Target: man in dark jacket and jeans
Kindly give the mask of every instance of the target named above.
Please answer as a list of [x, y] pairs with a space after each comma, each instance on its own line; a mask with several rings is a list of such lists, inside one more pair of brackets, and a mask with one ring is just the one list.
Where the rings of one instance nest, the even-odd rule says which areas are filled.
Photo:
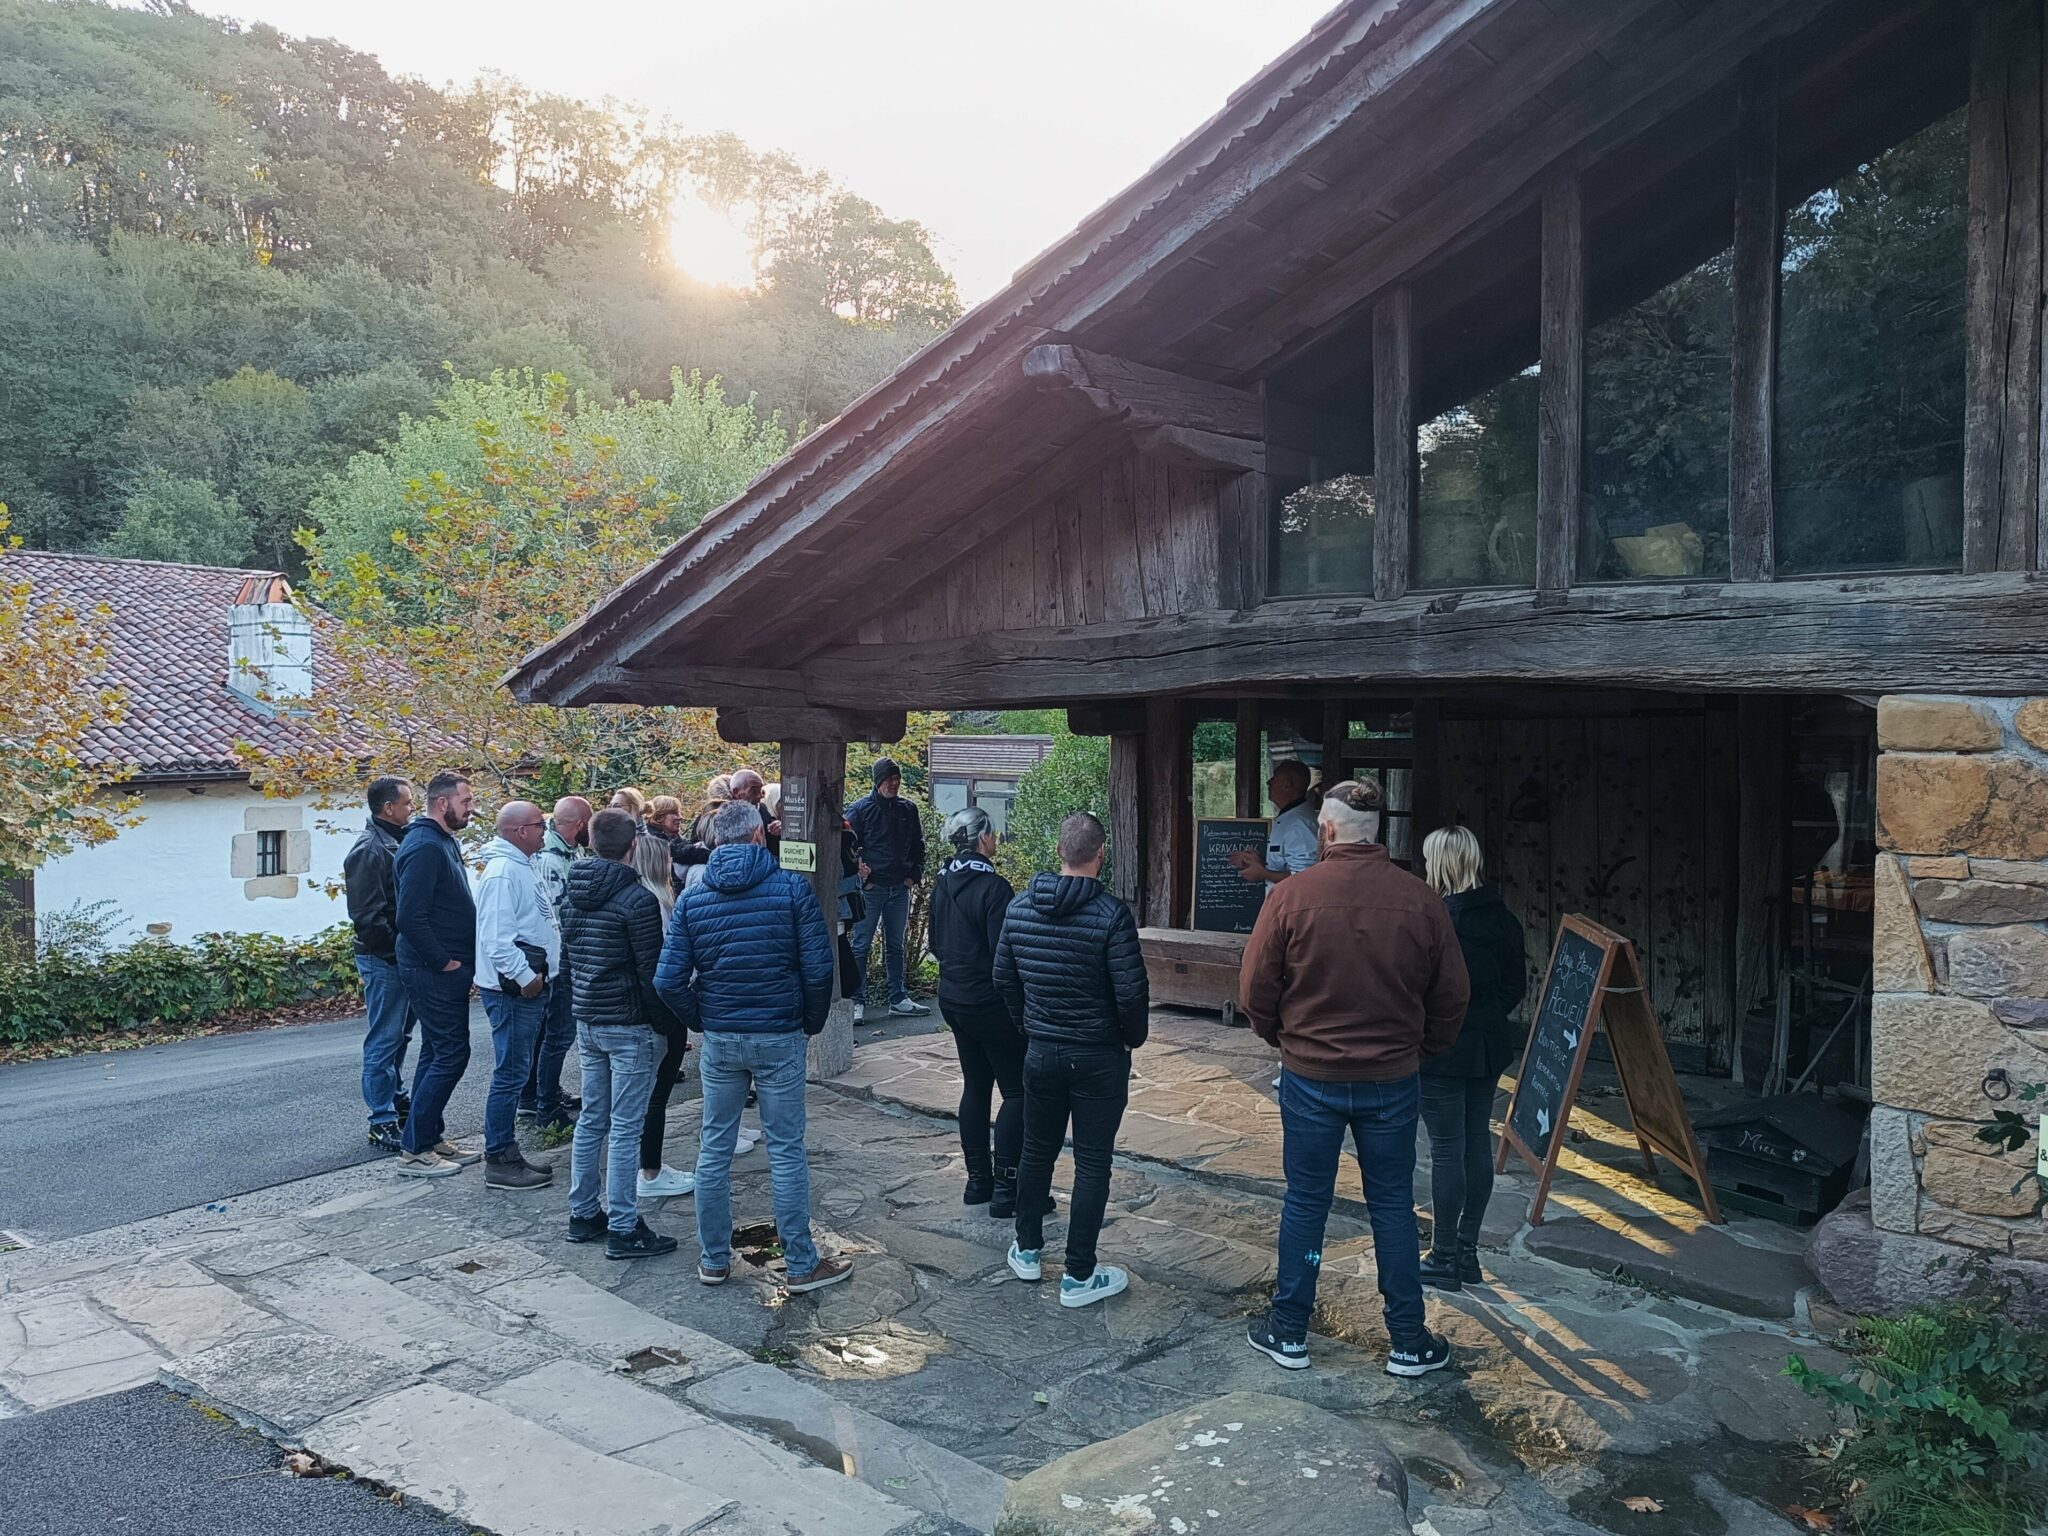
[[1308, 1367], [1306, 1336], [1314, 1305], [1324, 1236], [1345, 1134], [1349, 1132], [1356, 1148], [1374, 1241], [1374, 1256], [1391, 1344], [1385, 1370], [1395, 1376], [1416, 1377], [1448, 1364], [1448, 1344], [1426, 1328], [1413, 1191], [1422, 1058], [1444, 1051], [1458, 1035], [1469, 999], [1466, 971], [1445, 905], [1421, 880], [1393, 865], [1378, 835], [1383, 794], [1376, 781], [1339, 782], [1328, 790], [1319, 813], [1320, 860], [1271, 890], [1256, 922], [1241, 965], [1240, 1006], [1253, 1030], [1282, 1054], [1280, 1101], [1286, 1193], [1280, 1222], [1276, 1287], [1270, 1316], [1250, 1324], [1248, 1342], [1286, 1369]]
[[[901, 796], [901, 768], [887, 757], [876, 760], [871, 771], [875, 790], [849, 807], [846, 819], [859, 840], [865, 909], [854, 929], [851, 946], [864, 979], [877, 925], [884, 935], [885, 971], [891, 1013], [904, 1016], [928, 1015], [930, 1009], [910, 999], [906, 983], [906, 933], [912, 894], [923, 878], [926, 852], [922, 823], [916, 806]], [[864, 1003], [856, 997], [855, 1022], [864, 1016]]]
[[353, 930], [354, 962], [362, 983], [367, 1019], [360, 1086], [369, 1117], [368, 1140], [390, 1153], [401, 1149], [400, 1127], [410, 1103], [401, 1090], [404, 1056], [414, 1029], [413, 1014], [402, 987], [397, 966], [396, 897], [392, 863], [413, 806], [411, 787], [401, 778], [379, 777], [367, 787], [368, 824], [343, 859], [347, 907]]
[[[1016, 1179], [1021, 1150], [1024, 1038], [994, 986], [994, 957], [1014, 890], [993, 866], [997, 838], [987, 812], [971, 805], [948, 819], [945, 831], [956, 852], [941, 868], [930, 900], [930, 947], [940, 966], [938, 1000], [963, 1072], [959, 1130], [967, 1174], [964, 1204], [989, 1204], [992, 1217], [1013, 1218], [1016, 1213]], [[1003, 1102], [991, 1132], [991, 1097], [999, 1085]]]
[[1009, 906], [995, 956], [994, 983], [1028, 1037], [1023, 1079], [1025, 1105], [1016, 1237], [1009, 1254], [1010, 1269], [1022, 1280], [1040, 1280], [1044, 1217], [1051, 1209], [1052, 1170], [1072, 1119], [1075, 1173], [1060, 1299], [1064, 1307], [1082, 1307], [1123, 1291], [1129, 1280], [1124, 1269], [1096, 1262], [1096, 1246], [1108, 1196], [1114, 1139], [1127, 1103], [1131, 1052], [1148, 1037], [1149, 989], [1135, 923], [1128, 909], [1099, 883], [1107, 835], [1098, 819], [1084, 812], [1067, 816], [1059, 831], [1060, 874], [1040, 873]]
[[582, 1063], [583, 1112], [577, 1120], [572, 1144], [569, 1242], [606, 1240], [606, 1258], [622, 1260], [674, 1252], [678, 1241], [650, 1230], [637, 1208], [639, 1142], [656, 1073], [668, 1045], [668, 1031], [680, 1025], [653, 989], [663, 944], [661, 907], [632, 864], [634, 845], [640, 834], [627, 811], [607, 809], [590, 818], [590, 842], [596, 857], [576, 862], [569, 870], [560, 915]]
[[483, 1155], [446, 1139], [443, 1112], [469, 1061], [469, 998], [475, 975], [476, 915], [467, 869], [455, 834], [467, 826], [475, 804], [468, 778], [445, 770], [428, 781], [426, 812], [409, 823], [393, 861], [397, 934], [396, 955], [401, 981], [419, 1026], [419, 1050], [398, 1172], [409, 1177], [440, 1177], [454, 1174]]
[[695, 1190], [702, 1284], [719, 1285], [729, 1277], [732, 1232], [730, 1168], [749, 1085], [754, 1087], [768, 1150], [776, 1227], [784, 1248], [789, 1292], [809, 1292], [848, 1278], [850, 1262], [819, 1255], [810, 1232], [805, 1090], [808, 1040], [823, 1028], [832, 1001], [835, 958], [818, 903], [807, 880], [779, 868], [767, 849], [757, 807], [740, 800], [721, 807], [710, 820], [713, 851], [702, 880], [684, 892], [675, 905], [655, 981], [656, 991], [689, 1028], [705, 1034], [698, 1067], [702, 1085], [702, 1124]]

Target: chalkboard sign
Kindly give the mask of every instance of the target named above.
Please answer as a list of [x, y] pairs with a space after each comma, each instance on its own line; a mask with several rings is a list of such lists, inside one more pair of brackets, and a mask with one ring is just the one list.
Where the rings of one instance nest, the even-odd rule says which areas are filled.
[[1631, 941], [1576, 914], [1562, 920], [1523, 1054], [1497, 1160], [1497, 1169], [1505, 1170], [1510, 1152], [1518, 1153], [1539, 1176], [1528, 1219], [1539, 1224], [1595, 1029], [1604, 1026], [1646, 1169], [1654, 1176], [1659, 1151], [1693, 1178], [1710, 1221], [1721, 1221], [1706, 1170]]
[[1252, 818], [1199, 818], [1196, 823], [1192, 928], [1198, 930], [1249, 934], [1256, 920], [1268, 885], [1264, 881], [1246, 881], [1231, 861], [1233, 856], [1248, 850], [1263, 862], [1270, 834], [1269, 821]]

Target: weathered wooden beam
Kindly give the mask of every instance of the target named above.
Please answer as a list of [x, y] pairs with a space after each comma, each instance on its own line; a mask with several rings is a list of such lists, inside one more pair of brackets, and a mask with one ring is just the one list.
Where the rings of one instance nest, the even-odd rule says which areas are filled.
[[2039, 548], [2042, 384], [2043, 48], [2041, 0], [1985, 0], [1972, 8], [1969, 120], [1970, 157], [1965, 322], [1966, 362], [1963, 565], [1967, 572], [2034, 569]]
[[1190, 771], [1187, 731], [1177, 697], [1153, 697], [1145, 700], [1144, 763], [1141, 779], [1144, 871], [1143, 892], [1143, 926], [1176, 927], [1177, 892], [1180, 870], [1175, 856], [1177, 843], [1176, 815], [1185, 794], [1181, 786]]
[[1240, 817], [1253, 818], [1259, 816], [1263, 801], [1263, 750], [1260, 701], [1255, 698], [1244, 698], [1237, 701], [1234, 734], [1234, 770], [1235, 814]]
[[[598, 667], [578, 678], [568, 693], [550, 698], [550, 702], [572, 705], [615, 704], [702, 706], [756, 702], [773, 705], [801, 698], [802, 676], [794, 670], [712, 666], [641, 667], [613, 664]], [[517, 680], [517, 674], [505, 681], [523, 703], [536, 701], [531, 682]]]
[[1582, 513], [1585, 347], [1585, 236], [1583, 194], [1579, 177], [1568, 174], [1545, 188], [1542, 206], [1542, 228], [1536, 561], [1538, 590], [1564, 591], [1576, 575]]
[[1374, 471], [1376, 510], [1374, 525], [1374, 596], [1382, 602], [1398, 599], [1406, 593], [1410, 575], [1412, 535], [1418, 507], [1418, 487], [1415, 403], [1414, 310], [1412, 290], [1399, 283], [1378, 300], [1373, 317], [1374, 403]]
[[717, 713], [716, 727], [721, 741], [737, 744], [787, 740], [893, 742], [905, 735], [906, 712], [884, 708], [852, 710], [792, 704], [775, 706], [720, 707]]
[[1772, 457], [1782, 220], [1777, 184], [1778, 51], [1773, 48], [1746, 63], [1738, 83], [1735, 231], [1732, 261], [1733, 307], [1729, 476], [1731, 578], [1737, 582], [1769, 581], [1775, 570]]
[[807, 660], [802, 667], [810, 694], [924, 708], [990, 706], [1065, 696], [1102, 696], [1114, 687], [1187, 690], [1352, 682], [1419, 686], [1468, 680], [1721, 691], [1877, 693], [1921, 689], [1997, 694], [2048, 692], [2048, 606], [2041, 583], [2019, 572], [1980, 576], [1910, 576], [1655, 588], [1582, 586], [1560, 597], [1525, 590], [1413, 596], [1387, 604], [1335, 599], [1274, 604], [1249, 613], [1217, 609], [1165, 619], [977, 635], [963, 640], [831, 649]]
[[1115, 702], [1069, 705], [1066, 711], [1069, 731], [1076, 735], [1097, 737], [1139, 733], [1144, 729], [1145, 711], [1142, 702], [1134, 699]]
[[1263, 439], [1265, 405], [1256, 391], [1211, 383], [1067, 344], [1037, 344], [1023, 356], [1022, 373], [1040, 388], [1071, 390], [1102, 414], [1130, 419], [1134, 427], [1181, 427], [1240, 438]]

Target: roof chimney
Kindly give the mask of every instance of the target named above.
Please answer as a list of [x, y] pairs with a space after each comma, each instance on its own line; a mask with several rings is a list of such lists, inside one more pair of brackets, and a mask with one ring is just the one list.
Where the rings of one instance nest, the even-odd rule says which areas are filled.
[[294, 603], [288, 582], [279, 574], [254, 574], [244, 579], [230, 612], [229, 687], [248, 702], [274, 712], [282, 712], [311, 697], [313, 686], [312, 637], [310, 620]]

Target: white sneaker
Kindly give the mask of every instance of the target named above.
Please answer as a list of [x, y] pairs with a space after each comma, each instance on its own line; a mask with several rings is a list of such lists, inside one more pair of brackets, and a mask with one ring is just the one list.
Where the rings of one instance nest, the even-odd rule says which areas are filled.
[[865, 1022], [865, 1006], [864, 1001], [858, 999], [853, 1002], [852, 1009], [852, 1020], [856, 1025]]
[[694, 1173], [681, 1171], [663, 1165], [655, 1178], [651, 1179], [642, 1174], [637, 1177], [636, 1198], [645, 1199], [692, 1195], [695, 1185]]
[[1076, 1308], [1089, 1305], [1125, 1291], [1128, 1284], [1128, 1273], [1117, 1266], [1098, 1264], [1091, 1275], [1085, 1280], [1077, 1280], [1070, 1276], [1063, 1276], [1061, 1283], [1060, 1302], [1063, 1307]]
[[1020, 1280], [1036, 1282], [1042, 1278], [1042, 1267], [1038, 1250], [1023, 1251], [1013, 1241], [1008, 1254], [1008, 1263], [1011, 1270]]
[[929, 1015], [931, 1011], [929, 1007], [906, 997], [891, 1004], [889, 1012], [894, 1015], [908, 1017]]
[[735, 1155], [742, 1155], [754, 1149], [762, 1140], [762, 1133], [742, 1125], [738, 1130], [735, 1148]]
[[437, 1142], [432, 1150], [437, 1156], [462, 1166], [467, 1166], [483, 1160], [483, 1150], [459, 1143], [444, 1137], [441, 1141]]

